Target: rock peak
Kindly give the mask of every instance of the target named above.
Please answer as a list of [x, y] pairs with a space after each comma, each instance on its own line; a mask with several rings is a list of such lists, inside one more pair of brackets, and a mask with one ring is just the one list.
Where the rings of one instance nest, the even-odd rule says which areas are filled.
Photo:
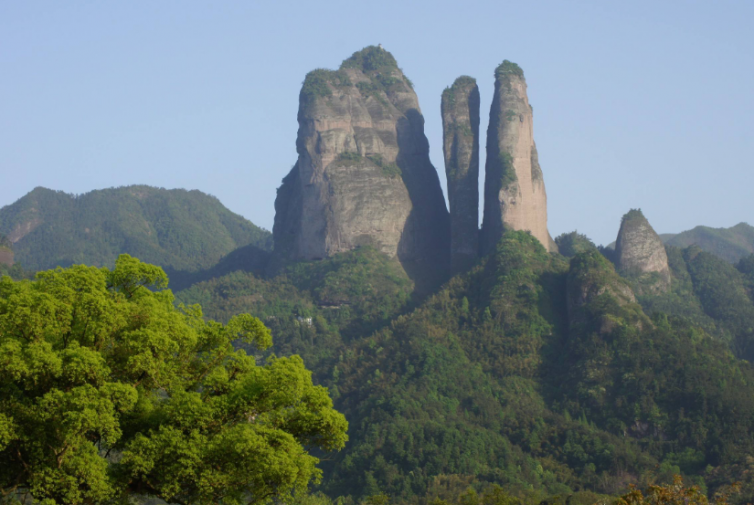
[[667, 255], [662, 240], [652, 227], [640, 209], [632, 209], [623, 216], [616, 243], [615, 258], [617, 270], [624, 276], [635, 280], [640, 293], [647, 291], [655, 293], [667, 291], [670, 286], [671, 278]]
[[523, 70], [516, 64], [505, 59], [495, 70], [495, 90], [491, 108], [487, 137], [487, 156], [485, 168], [485, 201], [482, 234], [482, 252], [486, 254], [493, 249], [505, 229], [526, 230], [536, 237], [548, 251], [557, 251], [556, 246], [547, 229], [547, 200], [543, 176], [538, 160], [538, 155], [533, 136], [533, 112], [528, 100], [526, 83]]
[[368, 46], [345, 60], [337, 71], [318, 69], [308, 73], [301, 90], [298, 117], [299, 127], [296, 145], [299, 159], [278, 190], [274, 230], [275, 250], [283, 259], [300, 260], [323, 258], [364, 245], [370, 245], [392, 257], [396, 255], [407, 271], [415, 276], [445, 274], [449, 267], [449, 219], [437, 173], [429, 158], [429, 145], [424, 132], [424, 119], [410, 81], [404, 76], [392, 54], [376, 46]]
[[478, 217], [479, 197], [478, 193], [480, 98], [478, 87], [474, 78], [467, 76], [461, 76], [442, 93], [441, 105], [443, 126], [443, 149], [446, 173], [451, 224], [451, 268], [453, 273], [464, 271], [473, 265], [478, 255]]

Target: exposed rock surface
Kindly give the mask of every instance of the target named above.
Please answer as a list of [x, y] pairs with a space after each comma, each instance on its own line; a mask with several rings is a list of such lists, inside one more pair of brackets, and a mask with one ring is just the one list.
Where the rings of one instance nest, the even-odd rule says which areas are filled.
[[0, 234], [0, 263], [9, 266], [13, 266], [14, 262], [14, 253], [12, 248], [12, 244], [11, 240], [4, 235]]
[[661, 239], [651, 226], [641, 211], [637, 209], [633, 209], [623, 216], [616, 243], [615, 260], [617, 270], [624, 276], [636, 279], [642, 289], [651, 292], [663, 292], [669, 289], [671, 281], [670, 270], [666, 251]]
[[391, 54], [382, 48], [371, 46], [348, 57], [337, 71], [315, 70], [307, 75], [301, 92], [298, 118], [299, 126], [297, 142], [298, 160], [277, 191], [274, 235], [276, 256], [286, 260], [308, 260], [326, 257], [364, 245], [371, 245], [391, 257], [397, 256], [408, 273], [448, 272], [449, 264], [449, 219], [437, 173], [429, 158], [429, 145], [424, 133], [424, 119], [410, 81], [405, 77]]
[[491, 108], [487, 139], [487, 156], [485, 168], [485, 201], [482, 234], [482, 253], [486, 254], [493, 249], [505, 229], [530, 231], [548, 251], [556, 251], [557, 247], [547, 231], [547, 200], [544, 182], [533, 137], [533, 113], [527, 95], [527, 87], [522, 69], [517, 65], [506, 60], [495, 71], [495, 90]]
[[473, 265], [478, 255], [478, 223], [479, 201], [478, 187], [479, 167], [479, 143], [480, 95], [475, 79], [467, 76], [462, 76], [455, 80], [452, 86], [445, 89], [442, 95], [443, 147], [450, 212], [451, 246], [451, 268], [453, 273], [464, 271]]

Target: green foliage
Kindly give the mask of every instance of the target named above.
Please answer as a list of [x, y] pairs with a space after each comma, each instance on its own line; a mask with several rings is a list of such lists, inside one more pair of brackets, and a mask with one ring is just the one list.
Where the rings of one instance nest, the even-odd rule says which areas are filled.
[[13, 245], [9, 238], [6, 236], [2, 234], [0, 234], [0, 249], [14, 250], [13, 249]]
[[393, 163], [385, 163], [381, 156], [376, 154], [368, 156], [370, 160], [380, 167], [382, 170], [384, 175], [390, 178], [400, 177], [402, 176], [402, 172], [400, 168], [397, 164]]
[[341, 68], [353, 68], [358, 69], [366, 73], [371, 72], [387, 72], [398, 69], [397, 62], [390, 52], [375, 46], [368, 46], [356, 52], [341, 64]]
[[388, 104], [387, 100], [382, 96], [384, 89], [382, 85], [378, 82], [376, 83], [373, 81], [365, 82], [367, 81], [362, 81], [356, 85], [362, 95], [366, 98], [373, 98], [386, 107]]
[[713, 228], [702, 226], [677, 234], [662, 237], [666, 244], [683, 248], [694, 245], [731, 263], [735, 262], [754, 253], [754, 227], [743, 222], [730, 228]]
[[8, 233], [17, 228], [32, 230], [14, 244], [16, 260], [33, 271], [75, 264], [112, 266], [120, 253], [128, 253], [150, 262], [177, 270], [194, 271], [210, 267], [236, 248], [251, 244], [268, 251], [272, 246], [271, 234], [228, 210], [215, 198], [198, 191], [168, 190], [146, 186], [130, 186], [94, 191], [78, 196], [37, 188], [16, 202], [0, 210], [0, 233]]
[[555, 238], [554, 240], [558, 247], [560, 254], [568, 258], [570, 258], [576, 255], [596, 248], [595, 244], [585, 235], [575, 231], [568, 233], [564, 233]]
[[162, 270], [122, 254], [113, 269], [79, 266], [38, 273], [34, 281], [15, 282], [4, 276], [0, 281], [0, 488], [4, 495], [28, 494], [43, 504], [103, 503], [136, 493], [179, 503], [263, 503], [274, 497], [285, 497], [319, 479], [318, 461], [306, 448], [328, 451], [343, 448], [347, 424], [343, 416], [334, 411], [326, 389], [314, 385], [300, 357], [270, 358], [263, 365], [231, 344], [238, 339], [251, 349], [263, 350], [271, 345], [270, 331], [257, 319], [248, 315], [235, 315], [226, 325], [204, 320], [199, 306], [175, 308], [172, 293], [164, 289], [168, 279]]
[[307, 74], [303, 83], [301, 91], [301, 95], [306, 101], [310, 102], [319, 97], [323, 99], [332, 95], [331, 87], [342, 87], [353, 86], [346, 72], [341, 70], [335, 71], [324, 69], [315, 69]]
[[476, 80], [472, 77], [463, 75], [457, 78], [451, 86], [445, 88], [442, 95], [443, 105], [445, 106], [454, 107], [456, 102], [456, 92], [471, 86], [476, 86]]
[[495, 70], [495, 77], [498, 79], [513, 75], [522, 78], [524, 77], [524, 73], [520, 66], [508, 60], [504, 60]]
[[513, 165], [513, 158], [511, 154], [502, 150], [498, 157], [498, 163], [501, 168], [501, 188], [506, 189], [510, 189], [517, 181], [517, 177], [515, 169]]

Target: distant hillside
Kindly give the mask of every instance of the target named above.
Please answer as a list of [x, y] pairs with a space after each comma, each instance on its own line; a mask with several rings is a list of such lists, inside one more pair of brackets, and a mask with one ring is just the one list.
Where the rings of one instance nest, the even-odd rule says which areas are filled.
[[682, 248], [694, 245], [705, 251], [724, 259], [729, 262], [734, 263], [754, 252], [754, 227], [742, 222], [730, 228], [712, 228], [704, 226], [698, 226], [690, 230], [677, 234], [664, 234], [660, 236], [666, 244]]
[[120, 253], [128, 253], [145, 261], [175, 270], [190, 271], [209, 268], [233, 250], [250, 244], [264, 250], [272, 249], [271, 234], [224, 207], [218, 199], [199, 191], [169, 190], [145, 186], [130, 186], [93, 191], [79, 196], [38, 187], [14, 203], [0, 209], [0, 234], [6, 234], [13, 244], [15, 260], [27, 269], [38, 270], [80, 263], [95, 265], [110, 265]]
[[[690, 230], [675, 234], [671, 233], [658, 234], [666, 245], [684, 248], [695, 245], [704, 251], [715, 255], [731, 263], [736, 263], [741, 259], [754, 253], [754, 227], [743, 222], [729, 228], [714, 228], [703, 226], [698, 226]], [[615, 249], [615, 241], [606, 246], [607, 249]]]

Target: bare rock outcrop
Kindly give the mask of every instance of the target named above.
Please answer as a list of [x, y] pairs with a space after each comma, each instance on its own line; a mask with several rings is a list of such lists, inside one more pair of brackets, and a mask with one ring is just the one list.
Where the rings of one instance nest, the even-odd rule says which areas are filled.
[[283, 260], [308, 260], [326, 257], [369, 244], [391, 257], [397, 256], [409, 274], [445, 274], [449, 268], [449, 219], [437, 173], [429, 158], [429, 145], [424, 132], [424, 119], [411, 83], [403, 74], [392, 55], [380, 47], [371, 46], [351, 55], [337, 71], [316, 70], [308, 74], [301, 91], [298, 117], [297, 162], [278, 190], [274, 228], [275, 254]]
[[635, 281], [636, 287], [642, 293], [654, 293], [665, 292], [670, 288], [671, 276], [666, 250], [660, 237], [651, 226], [646, 218], [639, 209], [633, 209], [623, 216], [616, 243], [615, 258], [616, 268], [621, 275]]
[[492, 250], [505, 229], [530, 231], [548, 251], [556, 251], [557, 247], [549, 234], [547, 227], [547, 200], [544, 181], [533, 136], [533, 114], [527, 98], [527, 87], [523, 72], [517, 64], [505, 60], [495, 71], [495, 90], [491, 108], [487, 139], [487, 156], [485, 168], [485, 200], [481, 242], [484, 255]]
[[443, 147], [450, 212], [450, 223], [451, 237], [450, 241], [451, 269], [453, 273], [464, 271], [473, 265], [478, 255], [478, 224], [479, 202], [478, 186], [479, 170], [479, 143], [480, 99], [479, 90], [474, 78], [463, 76], [455, 80], [452, 86], [443, 91], [441, 104], [443, 127]]

